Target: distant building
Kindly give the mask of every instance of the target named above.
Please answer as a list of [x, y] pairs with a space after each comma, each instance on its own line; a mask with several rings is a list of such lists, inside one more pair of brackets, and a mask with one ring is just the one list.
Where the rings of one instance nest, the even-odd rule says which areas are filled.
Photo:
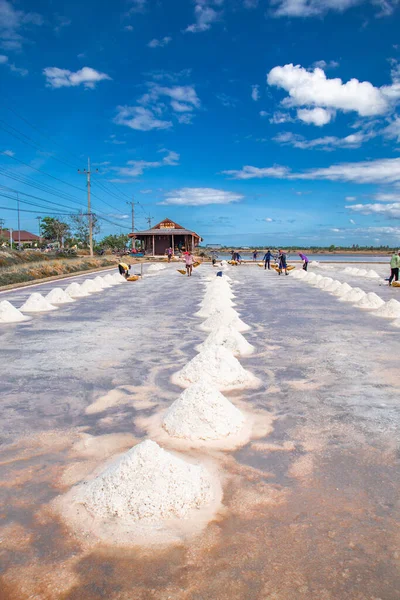
[[202, 239], [198, 234], [193, 231], [187, 229], [169, 219], [165, 219], [148, 230], [129, 233], [129, 237], [140, 241], [142, 250], [151, 255], [164, 255], [168, 248], [172, 247], [174, 251], [189, 250], [192, 252], [199, 244]]
[[[23, 244], [30, 245], [32, 246], [40, 242], [41, 244], [42, 238], [25, 230], [12, 230], [11, 234], [13, 243], [19, 244], [19, 240]], [[10, 238], [10, 231], [3, 228], [1, 234], [9, 240]]]

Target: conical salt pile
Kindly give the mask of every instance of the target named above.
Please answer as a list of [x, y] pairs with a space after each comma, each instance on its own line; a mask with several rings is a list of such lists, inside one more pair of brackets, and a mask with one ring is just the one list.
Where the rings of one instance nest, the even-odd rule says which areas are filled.
[[343, 302], [356, 303], [363, 298], [366, 294], [362, 289], [358, 288], [353, 288], [353, 289], [343, 296], [339, 298], [339, 301]]
[[165, 269], [166, 267], [165, 265], [161, 264], [152, 264], [148, 267], [148, 271], [153, 272], [157, 272]]
[[242, 334], [238, 332], [235, 328], [230, 325], [223, 325], [211, 332], [205, 341], [196, 348], [200, 352], [204, 349], [211, 346], [219, 345], [224, 347], [236, 356], [244, 356], [252, 354], [254, 351], [254, 347], [250, 344], [247, 341]]
[[119, 274], [120, 273], [116, 273], [112, 276], [114, 281], [114, 282], [119, 283], [126, 283], [126, 281], [125, 277]]
[[238, 409], [217, 390], [206, 382], [199, 382], [186, 389], [170, 407], [165, 414], [162, 424], [163, 428], [173, 437], [195, 440], [216, 440], [236, 434], [241, 430], [245, 422], [245, 417]]
[[105, 289], [111, 287], [104, 279], [104, 278], [100, 276], [96, 276], [94, 279], [94, 281], [101, 289]]
[[324, 277], [318, 282], [317, 287], [320, 289], [324, 289], [328, 287], [333, 281], [333, 279], [329, 277]]
[[317, 287], [317, 286], [322, 280], [323, 278], [324, 277], [319, 274], [317, 274], [310, 282], [311, 284]]
[[261, 383], [253, 374], [243, 368], [237, 359], [226, 348], [219, 346], [211, 346], [204, 349], [179, 371], [173, 375], [171, 379], [173, 383], [182, 387], [187, 387], [202, 380], [207, 379], [216, 387], [221, 391], [251, 387], [258, 387]]
[[111, 274], [107, 274], [107, 275], [103, 277], [103, 279], [107, 285], [108, 284], [110, 287], [116, 285], [116, 282], [114, 278]]
[[358, 276], [366, 276], [368, 272], [367, 271], [366, 269], [359, 269], [358, 272]]
[[328, 292], [333, 293], [338, 290], [341, 286], [342, 285], [340, 281], [338, 280], [333, 280], [332, 282], [327, 285], [324, 289], [324, 290]]
[[357, 307], [363, 309], [376, 309], [384, 305], [385, 303], [378, 295], [372, 292], [371, 292], [369, 293], [368, 293], [358, 302], [356, 304]]
[[233, 308], [228, 308], [224, 310], [217, 310], [208, 317], [200, 326], [201, 330], [209, 332], [213, 331], [222, 325], [229, 325], [236, 329], [237, 331], [241, 332], [250, 331], [250, 326], [245, 323], [239, 318], [238, 314]]
[[12, 323], [24, 321], [29, 320], [29, 317], [24, 315], [15, 307], [8, 301], [0, 301], [0, 323]]
[[191, 464], [164, 450], [156, 443], [150, 440], [146, 440], [125, 453], [93, 480], [77, 486], [74, 498], [78, 503], [83, 504], [90, 513], [102, 519], [117, 519], [121, 522], [131, 523], [138, 522], [146, 523], [159, 522], [173, 518], [185, 519], [191, 511], [205, 506], [214, 500], [214, 495], [211, 476], [203, 466]]
[[212, 315], [214, 312], [223, 311], [228, 308], [232, 308], [234, 304], [230, 299], [224, 298], [216, 299], [216, 297], [213, 301], [209, 301], [206, 305], [201, 306], [200, 310], [194, 315], [205, 319]]
[[59, 309], [55, 306], [54, 306], [39, 293], [35, 293], [31, 294], [24, 304], [19, 308], [23, 312], [46, 312], [55, 310]]
[[372, 270], [368, 270], [366, 277], [367, 277], [371, 279], [380, 279], [380, 277], [378, 273], [374, 270], [370, 269]]
[[70, 295], [65, 292], [62, 288], [54, 288], [45, 296], [46, 300], [52, 304], [61, 304], [70, 303], [74, 302]]
[[67, 287], [65, 291], [70, 297], [75, 298], [85, 297], [89, 295], [89, 293], [83, 290], [82, 290], [81, 286], [77, 282], [73, 282]]
[[350, 285], [346, 283], [342, 283], [333, 293], [338, 297], [343, 296], [349, 292], [353, 289]]
[[304, 279], [308, 282], [311, 282], [315, 280], [317, 276], [315, 273], [311, 273], [307, 272]]
[[81, 289], [89, 293], [94, 293], [102, 291], [103, 288], [92, 279], [86, 279], [81, 285]]
[[375, 311], [374, 315], [386, 318], [400, 318], [400, 302], [394, 299], [391, 299]]

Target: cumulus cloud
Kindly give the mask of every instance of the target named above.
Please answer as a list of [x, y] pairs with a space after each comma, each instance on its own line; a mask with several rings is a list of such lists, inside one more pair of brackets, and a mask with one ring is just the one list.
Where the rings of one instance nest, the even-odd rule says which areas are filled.
[[149, 131], [155, 129], [167, 129], [173, 126], [172, 122], [160, 119], [149, 109], [141, 106], [117, 106], [117, 114], [114, 120], [115, 124], [124, 125], [132, 129], [142, 131]]
[[288, 167], [277, 165], [270, 167], [261, 168], [250, 166], [245, 166], [241, 169], [224, 171], [222, 172], [236, 179], [269, 178], [293, 179], [316, 180], [345, 181], [363, 184], [367, 183], [392, 184], [400, 181], [400, 158], [392, 159], [379, 159], [374, 161], [370, 161], [347, 163], [340, 163], [324, 168], [311, 169], [304, 172], [294, 173]]
[[165, 47], [167, 45], [172, 41], [172, 37], [166, 36], [160, 39], [153, 39], [146, 45], [151, 48]]
[[252, 87], [251, 96], [254, 101], [258, 101], [260, 98], [260, 94], [259, 85], [252, 85]]
[[[341, 13], [352, 7], [362, 3], [364, 0], [272, 0], [273, 14], [277, 17], [282, 17], [286, 16], [295, 17], [317, 17], [331, 11]], [[371, 3], [381, 8], [377, 16], [386, 16], [392, 14], [396, 4], [396, 0], [379, 0]]]
[[349, 222], [354, 225], [355, 224], [357, 223], [352, 219], [349, 219]]
[[15, 152], [11, 150], [7, 149], [3, 151], [2, 154], [7, 156], [11, 157], [15, 156]]
[[312, 109], [297, 109], [297, 118], [307, 124], [313, 124], [317, 126], [321, 126], [325, 125], [330, 122], [336, 112], [319, 107]]
[[365, 215], [375, 215], [382, 216], [386, 218], [396, 219], [400, 218], [400, 202], [395, 203], [387, 204], [374, 203], [368, 204], [358, 204], [346, 206], [345, 208], [353, 212], [359, 213]]
[[62, 69], [55, 67], [47, 67], [42, 71], [46, 78], [46, 85], [53, 88], [70, 87], [75, 87], [81, 85], [88, 89], [94, 89], [97, 83], [104, 80], [111, 80], [110, 76], [89, 67], [85, 67], [75, 72], [66, 69]]
[[265, 117], [268, 116], [268, 112], [263, 110], [259, 112], [259, 114], [261, 117]]
[[119, 175], [123, 176], [134, 177], [142, 175], [145, 170], [163, 167], [164, 166], [175, 166], [179, 165], [179, 161], [180, 155], [175, 152], [164, 149], [159, 151], [166, 154], [161, 160], [157, 161], [131, 160], [127, 162], [128, 166], [124, 167], [115, 168]]
[[324, 60], [318, 60], [320, 61], [315, 61], [312, 66], [315, 68], [320, 68], [324, 70], [331, 69], [333, 69], [339, 67], [339, 63], [336, 61], [332, 60], [328, 62]]
[[391, 193], [379, 193], [374, 196], [375, 199], [380, 202], [400, 202], [400, 195], [399, 193], [395, 194]]
[[222, 4], [222, 0], [197, 0], [195, 7], [195, 23], [188, 26], [184, 32], [197, 33], [206, 31], [210, 29], [212, 24], [220, 19], [220, 13], [214, 9], [211, 4], [218, 5]]
[[348, 196], [344, 199], [347, 201], [351, 202], [356, 201], [357, 198], [354, 196]]
[[290, 115], [289, 113], [286, 113], [278, 111], [274, 113], [274, 115], [270, 118], [269, 122], [272, 124], [280, 124], [290, 122], [294, 122], [294, 120]]
[[16, 73], [17, 75], [24, 76], [28, 75], [28, 70], [24, 68], [18, 67], [13, 63], [9, 62], [8, 56], [4, 55], [0, 55], [0, 65], [2, 64], [6, 66], [12, 73]]
[[26, 12], [22, 10], [17, 10], [12, 3], [7, 0], [0, 0], [0, 46], [7, 50], [20, 50], [25, 42], [24, 33], [30, 26], [39, 26], [43, 24], [43, 19], [39, 14], [32, 12]]
[[[364, 117], [383, 115], [389, 112], [400, 98], [400, 83], [396, 81], [395, 76], [396, 70], [392, 69], [393, 84], [377, 88], [367, 81], [361, 82], [354, 78], [345, 83], [339, 78], [327, 78], [325, 73], [320, 67], [309, 71], [299, 65], [288, 64], [275, 67], [266, 75], [268, 84], [285, 90], [288, 94], [282, 104], [287, 107], [314, 107], [327, 111], [331, 111], [331, 118], [336, 110], [347, 112], [353, 111]], [[324, 117], [326, 123], [330, 121], [326, 113], [319, 113], [320, 119], [316, 117], [315, 124], [323, 124]], [[299, 119], [302, 115], [307, 117], [307, 113], [298, 112]], [[310, 115], [309, 122], [313, 122]]]
[[265, 221], [269, 223], [275, 221], [271, 218], [265, 218]]
[[166, 205], [199, 206], [214, 204], [228, 204], [242, 200], [243, 196], [240, 194], [224, 190], [209, 188], [183, 188], [171, 191], [167, 193], [164, 201], [159, 204]]

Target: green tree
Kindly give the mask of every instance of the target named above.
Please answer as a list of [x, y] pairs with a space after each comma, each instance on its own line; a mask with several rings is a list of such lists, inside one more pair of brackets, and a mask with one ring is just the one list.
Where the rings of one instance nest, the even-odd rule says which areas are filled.
[[118, 235], [110, 235], [106, 236], [99, 242], [99, 246], [103, 248], [118, 249], [125, 248], [129, 241], [128, 235], [122, 234]]
[[41, 222], [41, 233], [43, 238], [49, 241], [56, 241], [62, 244], [62, 239], [69, 235], [69, 225], [56, 218], [44, 217]]
[[[88, 247], [89, 243], [89, 216], [84, 214], [80, 213], [70, 217], [71, 229], [76, 240], [82, 244], [83, 246]], [[93, 235], [97, 235], [100, 231], [100, 227], [98, 219], [96, 215], [92, 214], [92, 227]]]

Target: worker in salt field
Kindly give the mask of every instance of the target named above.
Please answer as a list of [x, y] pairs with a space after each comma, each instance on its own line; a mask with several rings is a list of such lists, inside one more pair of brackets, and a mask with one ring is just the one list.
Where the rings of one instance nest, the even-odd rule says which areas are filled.
[[130, 265], [127, 264], [123, 262], [120, 262], [118, 265], [119, 273], [126, 278], [129, 276]]
[[186, 269], [188, 276], [188, 277], [192, 276], [193, 265], [194, 259], [193, 261], [193, 257], [190, 251], [186, 251], [188, 252], [185, 252], [185, 261]]
[[298, 253], [302, 261], [303, 259], [303, 267], [302, 267], [304, 271], [307, 271], [308, 267], [309, 260], [307, 256], [305, 254], [301, 253]]
[[279, 259], [279, 263], [278, 267], [279, 267], [278, 273], [279, 275], [284, 271], [285, 271], [285, 275], [288, 275], [287, 268], [287, 258], [285, 253], [280, 248], [278, 257]]
[[389, 286], [391, 286], [393, 279], [398, 282], [399, 278], [400, 258], [400, 249], [397, 253], [396, 251], [392, 256], [390, 263], [391, 270], [391, 274], [389, 280]]
[[167, 250], [168, 263], [170, 263], [172, 258], [173, 252], [172, 246], [171, 248], [170, 246]]
[[253, 261], [256, 261], [257, 260], [258, 252], [257, 250], [254, 250], [253, 255]]
[[272, 250], [268, 249], [263, 258], [264, 265], [265, 271], [268, 267], [268, 270], [270, 270], [270, 264], [272, 256], [273, 256], [271, 251]]

